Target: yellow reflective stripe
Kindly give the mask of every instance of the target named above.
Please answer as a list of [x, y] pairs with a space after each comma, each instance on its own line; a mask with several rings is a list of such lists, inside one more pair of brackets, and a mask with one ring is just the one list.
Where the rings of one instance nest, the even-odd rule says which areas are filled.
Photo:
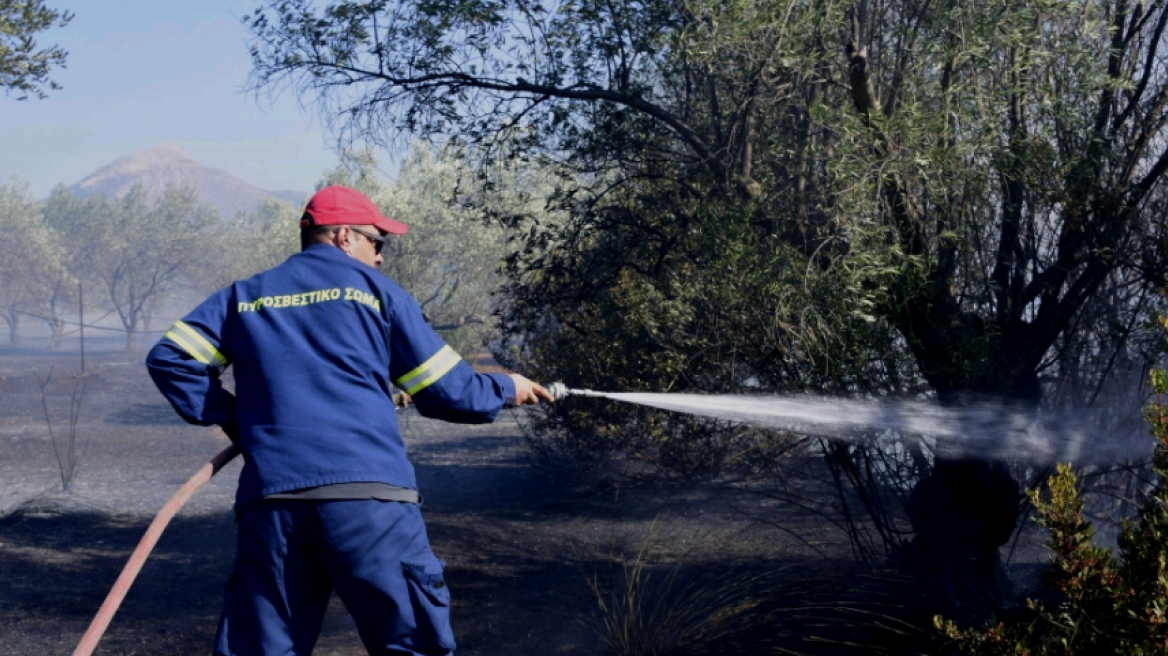
[[170, 339], [181, 347], [198, 361], [203, 364], [210, 364], [210, 362], [202, 353], [187, 342], [172, 329], [165, 334], [165, 337]]
[[197, 342], [204, 349], [204, 353], [221, 366], [226, 366], [228, 363], [227, 359], [200, 333], [180, 320], [176, 322], [174, 327], [181, 329]]
[[176, 322], [172, 328], [166, 335], [182, 347], [197, 360], [204, 364], [211, 364], [212, 361], [222, 367], [227, 366], [228, 361], [210, 342], [194, 329], [180, 320]]
[[450, 346], [446, 345], [433, 356], [421, 365], [413, 370], [395, 380], [395, 384], [409, 394], [413, 394], [425, 388], [440, 378], [448, 372], [462, 359]]

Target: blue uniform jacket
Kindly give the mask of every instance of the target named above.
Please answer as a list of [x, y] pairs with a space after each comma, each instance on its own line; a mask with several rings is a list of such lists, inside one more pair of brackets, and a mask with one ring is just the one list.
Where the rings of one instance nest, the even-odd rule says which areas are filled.
[[[393, 384], [410, 393], [421, 415], [462, 423], [492, 422], [501, 408], [516, 395], [513, 380], [502, 374], [478, 374], [432, 331], [414, 299], [386, 276], [331, 245], [313, 245], [276, 267], [217, 292], [173, 326], [151, 350], [145, 362], [156, 385], [186, 421], [201, 425], [237, 423], [245, 462], [236, 496], [237, 507], [271, 494], [337, 483], [376, 482], [416, 489], [415, 473], [406, 455], [391, 398]], [[235, 395], [223, 389], [218, 376], [228, 365], [234, 365]]]

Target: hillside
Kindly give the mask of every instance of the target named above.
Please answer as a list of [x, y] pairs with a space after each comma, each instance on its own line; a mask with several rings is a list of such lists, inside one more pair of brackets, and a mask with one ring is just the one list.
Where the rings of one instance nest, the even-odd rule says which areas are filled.
[[307, 192], [286, 191], [270, 192], [258, 188], [224, 171], [201, 165], [176, 146], [167, 144], [135, 152], [122, 157], [90, 174], [68, 189], [73, 195], [83, 197], [103, 194], [117, 197], [136, 185], [145, 187], [151, 200], [158, 197], [168, 185], [189, 185], [196, 189], [203, 203], [216, 208], [222, 218], [231, 218], [240, 213], [254, 210], [267, 200], [273, 199], [290, 204], [301, 202], [308, 196]]

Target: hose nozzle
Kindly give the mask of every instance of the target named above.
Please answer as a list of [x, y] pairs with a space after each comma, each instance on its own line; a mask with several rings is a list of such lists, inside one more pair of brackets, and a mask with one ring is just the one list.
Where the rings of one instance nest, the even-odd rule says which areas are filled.
[[605, 393], [584, 389], [573, 389], [567, 388], [565, 384], [561, 382], [554, 382], [546, 386], [548, 390], [553, 396], [555, 401], [560, 401], [569, 396], [582, 396], [604, 398], [608, 397]]
[[561, 382], [554, 382], [547, 385], [547, 389], [552, 395], [556, 402], [561, 401], [569, 395], [569, 391], [565, 384]]

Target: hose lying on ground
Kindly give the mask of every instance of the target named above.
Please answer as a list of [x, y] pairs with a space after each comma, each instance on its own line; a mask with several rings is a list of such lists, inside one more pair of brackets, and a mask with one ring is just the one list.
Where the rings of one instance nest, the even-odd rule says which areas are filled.
[[147, 558], [167, 525], [181, 507], [223, 467], [240, 453], [238, 445], [233, 444], [217, 455], [199, 470], [191, 479], [187, 481], [161, 509], [148, 528], [91, 623], [72, 656], [89, 656], [94, 650]]

